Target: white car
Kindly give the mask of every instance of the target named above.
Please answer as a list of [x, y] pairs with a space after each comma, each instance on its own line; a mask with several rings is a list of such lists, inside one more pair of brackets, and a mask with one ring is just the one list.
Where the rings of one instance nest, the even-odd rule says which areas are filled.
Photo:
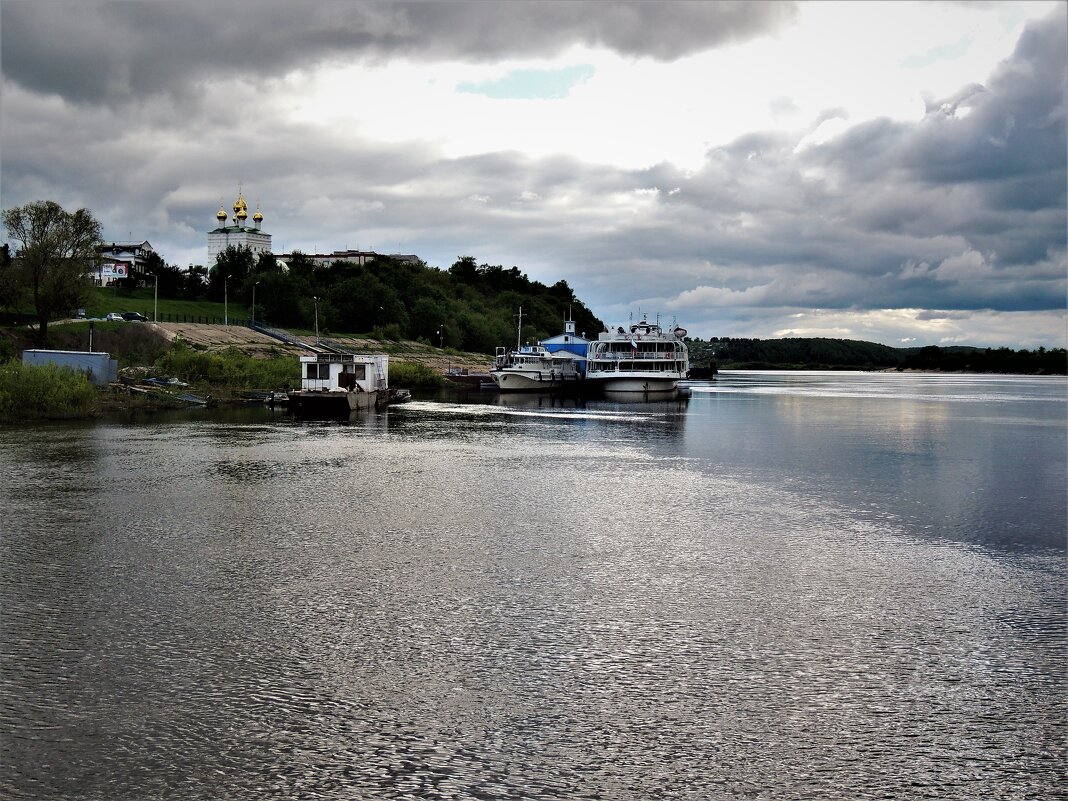
[[105, 320], [108, 321], [112, 321], [123, 322], [125, 321], [121, 313], [107, 313]]

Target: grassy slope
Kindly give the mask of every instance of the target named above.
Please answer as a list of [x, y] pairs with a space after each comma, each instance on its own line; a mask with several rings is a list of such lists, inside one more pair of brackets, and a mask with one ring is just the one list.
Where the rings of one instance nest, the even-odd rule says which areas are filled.
[[[112, 287], [95, 287], [90, 290], [90, 296], [85, 308], [87, 317], [103, 317], [110, 312], [136, 311], [144, 314], [151, 320], [153, 316], [154, 300], [152, 288], [142, 288], [127, 292], [121, 292]], [[221, 303], [175, 299], [167, 299], [161, 297], [155, 303], [158, 315], [174, 314], [223, 318], [225, 312], [234, 318], [247, 316], [248, 310], [233, 303], [228, 304], [228, 309]]]

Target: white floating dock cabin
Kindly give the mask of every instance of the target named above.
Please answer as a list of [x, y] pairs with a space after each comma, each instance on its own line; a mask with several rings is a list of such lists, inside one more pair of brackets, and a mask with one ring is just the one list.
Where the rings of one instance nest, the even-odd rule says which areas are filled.
[[388, 356], [379, 354], [365, 355], [332, 351], [322, 351], [300, 357], [301, 389], [289, 393], [290, 408], [299, 414], [318, 415], [346, 414], [352, 410], [373, 408], [387, 404], [389, 399]]

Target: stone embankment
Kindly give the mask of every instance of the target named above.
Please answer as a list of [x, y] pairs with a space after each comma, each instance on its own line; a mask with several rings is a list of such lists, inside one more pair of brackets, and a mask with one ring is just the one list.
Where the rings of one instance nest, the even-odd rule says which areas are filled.
[[[233, 347], [251, 356], [264, 357], [280, 353], [290, 353], [295, 356], [306, 351], [244, 326], [185, 323], [147, 323], [172, 340], [179, 339], [192, 345], [212, 351]], [[358, 353], [387, 353], [394, 359], [424, 364], [438, 373], [453, 368], [467, 369], [472, 372], [481, 372], [489, 369], [491, 357], [476, 353], [452, 353], [414, 341], [385, 342], [342, 335], [329, 335], [328, 340]], [[293, 334], [298, 339], [313, 345], [316, 337]]]

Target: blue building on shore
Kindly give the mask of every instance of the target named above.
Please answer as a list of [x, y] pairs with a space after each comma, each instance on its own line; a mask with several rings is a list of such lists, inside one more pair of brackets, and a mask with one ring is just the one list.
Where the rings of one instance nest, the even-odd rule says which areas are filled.
[[564, 333], [542, 340], [541, 344], [551, 353], [567, 352], [573, 354], [580, 375], [585, 375], [587, 354], [590, 341], [582, 335], [576, 335], [574, 320], [566, 320], [564, 326]]

